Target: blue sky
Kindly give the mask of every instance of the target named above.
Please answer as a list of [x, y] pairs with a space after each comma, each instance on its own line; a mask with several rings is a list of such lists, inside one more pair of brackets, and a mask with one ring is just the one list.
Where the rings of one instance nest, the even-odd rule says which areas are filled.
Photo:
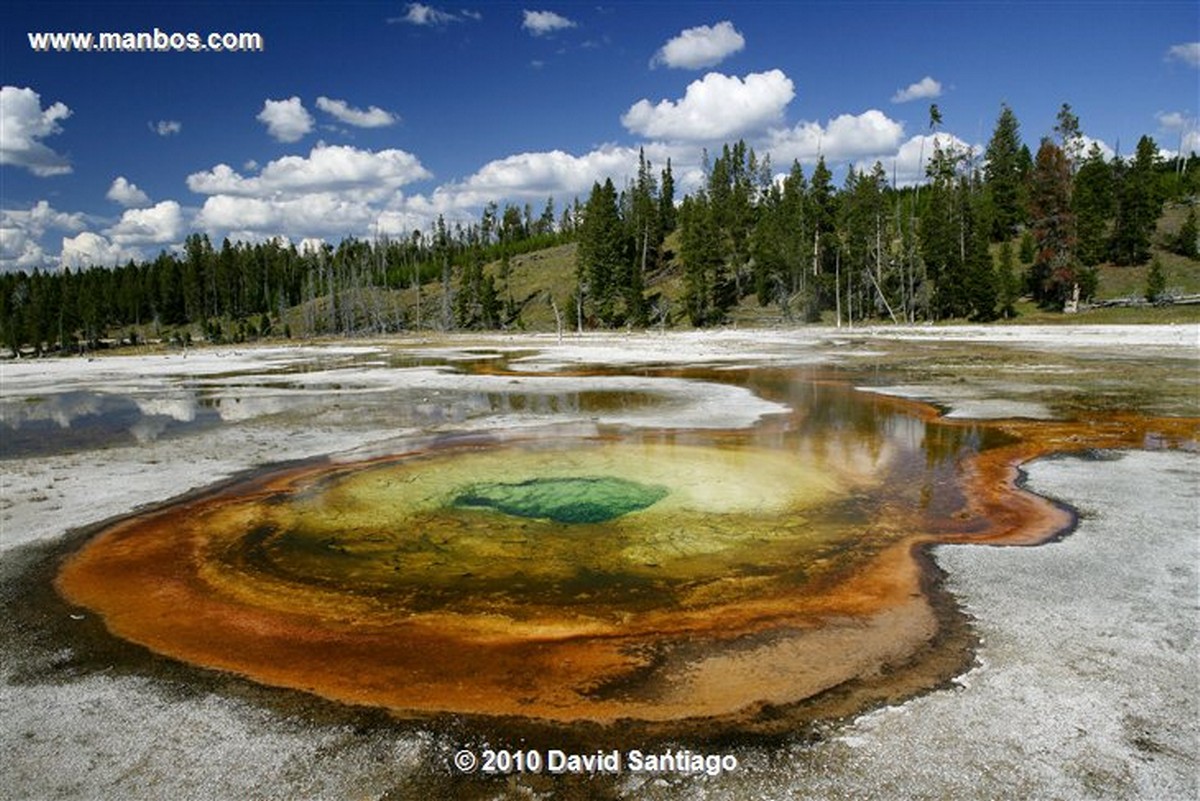
[[[782, 173], [798, 158], [809, 175], [819, 153], [842, 175], [846, 165], [880, 162], [903, 183], [918, 179], [931, 102], [942, 110], [941, 140], [981, 148], [990, 136], [1002, 102], [1012, 106], [1030, 149], [1052, 131], [1060, 103], [1070, 102], [1088, 138], [1128, 154], [1142, 134], [1151, 134], [1165, 151], [1200, 150], [1200, 13], [1195, 2], [884, 2], [626, 3], [10, 3], [0, 43], [0, 270], [117, 263], [175, 248], [193, 231], [240, 240], [364, 237], [426, 229], [439, 214], [452, 221], [477, 219], [485, 202], [531, 204], [537, 215], [550, 195], [560, 210], [606, 176], [620, 184], [635, 172], [639, 147], [659, 169], [669, 156], [683, 190], [699, 181], [703, 151], [743, 138]], [[264, 49], [256, 52], [34, 52], [29, 32], [152, 32], [261, 33]]]

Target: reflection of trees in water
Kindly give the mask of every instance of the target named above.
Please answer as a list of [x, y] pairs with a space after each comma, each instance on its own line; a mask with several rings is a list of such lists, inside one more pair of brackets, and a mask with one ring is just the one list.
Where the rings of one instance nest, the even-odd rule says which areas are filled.
[[851, 437], [877, 459], [888, 446], [904, 452], [921, 452], [929, 467], [935, 467], [981, 449], [990, 443], [981, 426], [954, 422], [926, 421], [915, 412], [904, 411], [904, 406], [912, 404], [876, 394], [857, 391], [847, 384], [832, 382], [816, 370], [792, 370], [758, 371], [745, 377], [744, 385], [765, 398], [787, 404], [796, 411], [789, 427], [799, 435], [817, 440], [835, 440]]
[[926, 516], [951, 515], [962, 508], [964, 499], [960, 485], [961, 460], [987, 449], [1013, 441], [1009, 435], [986, 425], [922, 418], [918, 403], [855, 390], [849, 383], [852, 375], [831, 375], [829, 371], [812, 368], [783, 368], [772, 370], [706, 372], [703, 378], [740, 384], [764, 398], [789, 405], [795, 412], [782, 428], [770, 426], [752, 435], [764, 447], [802, 447], [823, 463], [845, 467], [885, 467], [885, 490], [873, 502], [922, 511]]

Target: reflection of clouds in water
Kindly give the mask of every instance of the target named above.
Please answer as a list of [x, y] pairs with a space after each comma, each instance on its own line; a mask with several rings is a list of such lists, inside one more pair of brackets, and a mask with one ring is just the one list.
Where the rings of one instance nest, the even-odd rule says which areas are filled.
[[815, 464], [824, 463], [826, 468], [843, 476], [851, 476], [861, 480], [881, 475], [898, 457], [905, 448], [890, 440], [875, 442], [864, 442], [852, 434], [832, 435], [824, 440], [803, 441], [796, 452], [805, 461]]
[[[720, 428], [751, 425], [764, 414], [782, 411], [785, 407], [763, 400], [746, 388], [697, 380], [644, 376], [522, 376], [461, 373], [441, 367], [383, 368], [372, 364], [343, 368], [325, 366], [313, 372], [288, 375], [272, 372], [234, 376], [158, 376], [152, 372], [118, 377], [106, 374], [99, 391], [46, 391], [6, 397], [0, 403], [0, 427], [8, 431], [0, 455], [6, 458], [153, 442], [193, 434], [214, 425], [285, 425], [324, 430], [397, 432], [408, 429], [492, 431], [572, 420], [633, 427]], [[0, 394], [14, 390], [5, 385]]]
[[1, 417], [11, 428], [19, 428], [30, 423], [41, 421], [53, 421], [61, 428], [70, 428], [73, 422], [81, 417], [102, 414], [109, 399], [106, 395], [98, 393], [71, 392], [52, 395], [39, 399], [35, 402], [23, 401], [4, 404]]
[[69, 428], [73, 420], [82, 416], [99, 414], [102, 406], [101, 397], [97, 395], [71, 393], [71, 396], [57, 396], [55, 400], [61, 399], [61, 402], [48, 404], [50, 417], [62, 428]]
[[195, 392], [165, 397], [136, 397], [132, 399], [144, 416], [149, 417], [164, 417], [173, 419], [180, 422], [191, 422], [195, 420], [197, 411], [197, 400]]
[[142, 418], [129, 429], [131, 433], [139, 444], [146, 444], [157, 440], [166, 430], [170, 423], [171, 418], [164, 416], [151, 416]]
[[490, 414], [500, 418], [583, 414], [608, 424], [641, 427], [736, 428], [754, 425], [763, 415], [789, 412], [784, 405], [764, 400], [745, 387], [699, 380], [652, 376], [522, 376], [461, 373], [443, 366], [381, 367], [373, 363], [346, 368], [330, 367], [292, 374], [269, 373], [206, 377], [194, 384], [206, 401], [227, 423], [286, 412], [323, 413], [340, 397], [353, 404], [370, 406], [370, 414], [392, 423], [423, 425], [455, 424]]
[[291, 390], [269, 390], [241, 387], [237, 393], [218, 393], [205, 398], [204, 405], [213, 409], [223, 422], [232, 423], [283, 413], [327, 414], [338, 397], [352, 397], [357, 414], [386, 419], [398, 425], [428, 425], [453, 424], [491, 414], [507, 416], [517, 414], [540, 416], [579, 413], [582, 404], [579, 393], [526, 392], [523, 388], [515, 388], [510, 392], [485, 392], [448, 389], [404, 391], [392, 388], [366, 391], [360, 388], [317, 391], [299, 389]]
[[20, 401], [9, 401], [0, 408], [0, 420], [8, 432], [2, 444], [5, 457], [21, 455], [29, 456], [127, 444], [132, 440], [139, 444], [152, 442], [168, 434], [176, 434], [213, 421], [216, 416], [201, 409], [194, 390], [174, 390], [158, 394], [117, 392], [106, 386], [103, 392], [60, 392]]
[[[215, 410], [223, 422], [239, 422], [264, 416], [282, 413], [306, 405], [303, 401], [299, 402], [281, 395], [249, 395], [227, 396], [215, 398]], [[309, 398], [308, 405], [318, 405], [322, 401], [318, 398]]]
[[858, 475], [872, 475], [881, 471], [897, 457], [898, 451], [894, 443], [887, 440], [877, 443], [857, 441], [853, 438], [847, 437], [839, 442], [838, 455], [842, 469]]
[[922, 447], [926, 434], [926, 423], [918, 418], [905, 415], [891, 415], [887, 420], [884, 427], [890, 441], [895, 442], [906, 451], [916, 452]]
[[135, 408], [140, 418], [160, 417], [187, 423], [196, 420], [197, 401], [194, 393], [175, 394], [163, 397], [148, 397], [96, 392], [66, 392], [46, 396], [37, 400], [3, 404], [2, 420], [14, 428], [40, 421], [52, 421], [65, 430], [85, 417], [100, 417], [132, 414]]

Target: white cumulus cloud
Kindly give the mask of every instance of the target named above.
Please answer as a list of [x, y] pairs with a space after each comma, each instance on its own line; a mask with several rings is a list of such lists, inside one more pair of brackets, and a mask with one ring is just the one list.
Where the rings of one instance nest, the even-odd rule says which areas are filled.
[[346, 124], [357, 127], [366, 128], [374, 128], [390, 126], [397, 122], [397, 118], [392, 114], [376, 106], [371, 106], [365, 111], [349, 106], [346, 101], [320, 96], [315, 103], [318, 108]]
[[46, 200], [39, 201], [27, 211], [7, 209], [0, 211], [0, 224], [5, 227], [17, 226], [36, 233], [40, 235], [47, 230], [54, 229], [69, 231], [82, 231], [87, 225], [85, 214], [79, 213], [69, 213], [56, 211]]
[[[881, 160], [890, 176], [894, 175], [899, 186], [910, 186], [927, 181], [925, 171], [936, 147], [963, 152], [971, 151], [972, 147], [965, 141], [952, 134], [943, 132], [936, 134], [915, 135], [901, 144], [891, 156], [878, 156], [870, 161]], [[980, 148], [976, 147], [974, 152], [979, 152]]]
[[557, 31], [576, 27], [577, 23], [552, 11], [536, 11], [524, 10], [522, 27], [535, 36], [547, 35]]
[[209, 195], [196, 217], [195, 226], [210, 232], [251, 241], [282, 235], [296, 239], [320, 235], [335, 241], [349, 235], [370, 235], [383, 208], [401, 201], [400, 187], [432, 176], [413, 155], [401, 150], [368, 151], [348, 146], [316, 145], [307, 156], [288, 156], [269, 162], [255, 175], [246, 177], [224, 163], [187, 177], [187, 186], [194, 192]]
[[147, 208], [126, 209], [116, 223], [100, 232], [82, 229], [86, 223], [83, 215], [63, 215], [42, 204], [34, 210], [45, 220], [43, 227], [53, 227], [80, 232], [72, 236], [63, 236], [57, 258], [46, 256], [45, 261], [57, 261], [60, 267], [78, 269], [95, 266], [108, 267], [149, 258], [148, 251], [178, 245], [189, 228], [183, 209], [175, 200], [167, 200]]
[[118, 176], [114, 180], [106, 194], [106, 198], [128, 208], [140, 207], [149, 205], [150, 199], [146, 193], [134, 184], [130, 182], [123, 176]]
[[1192, 66], [1200, 67], [1200, 42], [1190, 42], [1173, 45], [1169, 48], [1166, 55], [1167, 60], [1172, 61], [1179, 61]]
[[325, 192], [351, 192], [366, 199], [381, 199], [405, 184], [432, 177], [415, 156], [402, 150], [392, 149], [377, 151], [362, 150], [349, 146], [331, 146], [319, 144], [306, 156], [286, 156], [268, 163], [256, 176], [246, 178], [225, 164], [220, 164], [208, 171], [191, 174], [187, 179], [189, 189], [200, 194], [254, 197], [292, 196]]
[[586, 195], [594, 182], [610, 177], [620, 183], [622, 177], [631, 175], [637, 168], [637, 150], [628, 147], [604, 146], [579, 157], [559, 150], [518, 154], [490, 162], [465, 180], [441, 186], [435, 191], [432, 201], [434, 210], [475, 208], [491, 201], [510, 200], [542, 200], [552, 195], [559, 204], [565, 204], [572, 197]]
[[1104, 159], [1110, 161], [1116, 154], [1115, 150], [1103, 140], [1095, 139], [1086, 135], [1080, 135], [1080, 153], [1085, 157], [1090, 151], [1093, 145], [1098, 147]]
[[216, 195], [207, 199], [195, 219], [196, 227], [211, 232], [220, 232], [234, 240], [259, 241], [282, 235], [296, 239], [312, 236], [324, 236], [335, 242], [349, 235], [361, 236], [369, 234], [378, 214], [377, 208], [369, 203], [351, 196], [330, 192], [324, 192], [284, 198], [262, 198], [226, 195]]
[[109, 267], [144, 258], [143, 254], [136, 249], [123, 247], [94, 232], [85, 231], [73, 237], [63, 237], [59, 259], [61, 267], [78, 269], [94, 266]]
[[713, 26], [699, 26], [683, 30], [679, 35], [667, 41], [651, 60], [651, 66], [662, 65], [673, 68], [696, 69], [714, 66], [730, 55], [742, 50], [746, 44], [742, 34], [736, 30], [730, 21], [722, 21]]
[[1177, 112], [1159, 112], [1156, 117], [1163, 132], [1169, 136], [1172, 141], [1168, 141], [1163, 144], [1178, 144], [1180, 148], [1179, 152], [1186, 156], [1196, 153], [1200, 153], [1200, 126], [1196, 118], [1184, 113]]
[[272, 137], [281, 142], [296, 142], [312, 130], [314, 122], [312, 116], [304, 107], [299, 97], [294, 96], [285, 100], [265, 100], [263, 110], [257, 115], [257, 119], [264, 124]]
[[6, 272], [22, 270], [30, 271], [49, 266], [50, 261], [39, 241], [24, 230], [0, 225], [0, 272]]
[[41, 200], [28, 209], [0, 209], [0, 271], [25, 270], [51, 267], [56, 261], [45, 252], [42, 240], [48, 231], [55, 230], [70, 232], [82, 231], [86, 226], [85, 216], [80, 213], [72, 214], [58, 211], [51, 207], [47, 201]]
[[776, 164], [787, 164], [794, 160], [809, 163], [815, 162], [822, 154], [830, 161], [857, 160], [894, 154], [902, 141], [903, 125], [875, 109], [871, 109], [857, 115], [844, 114], [829, 120], [825, 125], [812, 121], [801, 122], [790, 128], [772, 130], [768, 138], [767, 148]]
[[915, 100], [936, 98], [942, 95], [942, 84], [930, 76], [926, 76], [919, 81], [911, 84], [905, 88], [897, 91], [891, 98], [892, 103], [903, 103]]
[[59, 101], [42, 110], [40, 95], [32, 89], [6, 85], [0, 89], [0, 164], [22, 167], [40, 177], [59, 175], [73, 172], [67, 159], [39, 140], [61, 132], [60, 122], [71, 115], [70, 109]]
[[173, 243], [182, 239], [186, 229], [186, 225], [180, 204], [173, 200], [166, 200], [148, 208], [126, 210], [119, 221], [105, 232], [112, 242], [120, 246], [151, 245], [160, 245]]
[[1195, 125], [1195, 121], [1190, 119], [1188, 116], [1180, 112], [1161, 112], [1155, 115], [1161, 127], [1165, 131], [1176, 132], [1182, 131], [1187, 128]]
[[785, 108], [795, 95], [793, 82], [781, 71], [777, 69], [766, 72], [748, 74], [744, 79], [715, 72], [711, 72], [688, 86], [684, 97], [678, 101], [663, 100], [656, 104], [644, 99], [637, 102], [622, 116], [621, 122], [630, 131], [650, 138], [671, 140], [712, 141], [735, 137], [749, 132], [761, 130], [781, 119]]

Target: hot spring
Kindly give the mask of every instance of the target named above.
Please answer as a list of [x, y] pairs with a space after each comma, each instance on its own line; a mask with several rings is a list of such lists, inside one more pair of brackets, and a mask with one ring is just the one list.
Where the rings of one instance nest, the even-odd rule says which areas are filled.
[[[179, 660], [351, 704], [381, 707], [401, 717], [449, 714], [518, 717], [551, 723], [633, 721], [661, 727], [721, 720], [747, 726], [808, 705], [837, 710], [946, 680], [948, 667], [935, 656], [946, 641], [946, 610], [932, 603], [923, 547], [938, 541], [1038, 542], [1069, 525], [1067, 512], [1018, 488], [1016, 464], [1070, 440], [1071, 426], [1013, 421], [985, 424], [944, 421], [928, 406], [866, 394], [805, 369], [697, 372], [693, 379], [740, 383], [790, 409], [749, 429], [713, 430], [612, 426], [577, 436], [549, 428], [442, 436], [382, 456], [350, 462], [318, 461], [260, 473], [107, 526], [65, 562], [56, 584], [68, 601], [99, 613], [111, 633]], [[1108, 435], [1093, 425], [1089, 436], [1121, 443], [1133, 435], [1118, 426]]]

